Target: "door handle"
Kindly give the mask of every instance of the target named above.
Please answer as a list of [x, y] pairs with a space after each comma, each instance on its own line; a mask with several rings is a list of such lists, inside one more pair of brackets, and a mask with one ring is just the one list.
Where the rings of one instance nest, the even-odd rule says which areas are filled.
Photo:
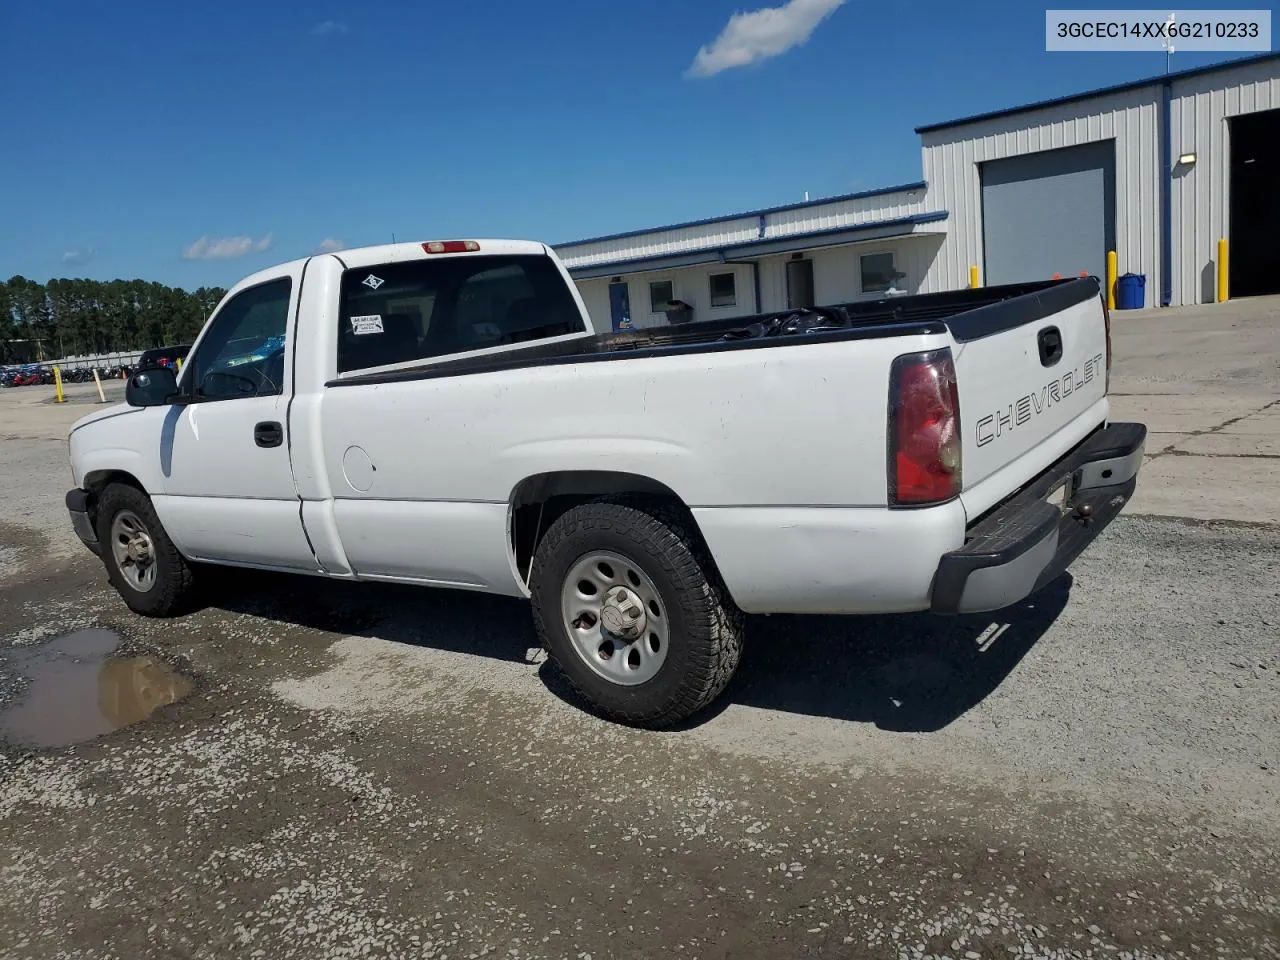
[[266, 448], [278, 447], [283, 444], [284, 432], [282, 426], [279, 422], [270, 421], [257, 423], [254, 428], [254, 437], [256, 445]]
[[1040, 360], [1043, 366], [1048, 367], [1057, 363], [1063, 357], [1063, 340], [1060, 330], [1054, 326], [1043, 328], [1038, 334], [1038, 344]]

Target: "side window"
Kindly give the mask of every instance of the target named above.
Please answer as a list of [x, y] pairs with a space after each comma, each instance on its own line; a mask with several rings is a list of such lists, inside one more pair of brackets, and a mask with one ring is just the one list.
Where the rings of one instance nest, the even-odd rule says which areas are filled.
[[187, 362], [185, 380], [196, 400], [221, 400], [282, 394], [285, 364], [285, 342], [292, 282], [289, 278], [282, 278], [242, 291], [226, 303], [214, 318], [203, 340]]
[[549, 257], [542, 256], [473, 256], [421, 260], [348, 269], [343, 276], [337, 336], [337, 370], [341, 373], [439, 357], [504, 344], [512, 344], [585, 331], [583, 320], [565, 281]]

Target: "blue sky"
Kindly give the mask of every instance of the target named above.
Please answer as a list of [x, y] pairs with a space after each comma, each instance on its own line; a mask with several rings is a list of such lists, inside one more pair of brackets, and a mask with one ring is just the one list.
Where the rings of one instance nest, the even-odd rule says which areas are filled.
[[[785, 0], [493, 0], [339, 3], [225, 0], [218, 4], [68, 1], [5, 4], [0, 12], [0, 97], [6, 108], [0, 148], [0, 276], [138, 277], [189, 287], [229, 283], [265, 265], [315, 252], [326, 240], [351, 246], [397, 240], [505, 235], [559, 241], [815, 197], [919, 180], [921, 171], [917, 125], [1162, 73], [1162, 54], [1044, 52], [1044, 7], [1016, 0], [947, 4], [909, 0], [795, 0], [797, 21], [774, 46], [810, 33], [808, 40], [750, 65], [755, 20], [729, 27], [731, 15]], [[1178, 53], [1173, 68], [1184, 69], [1240, 55]]]

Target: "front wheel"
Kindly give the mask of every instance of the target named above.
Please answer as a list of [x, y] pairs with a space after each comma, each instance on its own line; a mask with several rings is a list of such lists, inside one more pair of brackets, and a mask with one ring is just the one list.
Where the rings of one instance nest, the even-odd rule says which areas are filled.
[[541, 641], [574, 688], [607, 718], [638, 726], [661, 729], [679, 723], [711, 703], [729, 682], [740, 660], [744, 617], [730, 599], [711, 560], [684, 512], [662, 503], [600, 501], [571, 508], [553, 523], [536, 550], [531, 588], [535, 625]]
[[124, 484], [111, 484], [105, 488], [98, 500], [97, 531], [102, 548], [102, 557], [110, 581], [130, 609], [145, 616], [166, 617], [182, 611], [190, 601], [194, 585], [193, 572], [163, 529], [149, 497], [136, 487]]

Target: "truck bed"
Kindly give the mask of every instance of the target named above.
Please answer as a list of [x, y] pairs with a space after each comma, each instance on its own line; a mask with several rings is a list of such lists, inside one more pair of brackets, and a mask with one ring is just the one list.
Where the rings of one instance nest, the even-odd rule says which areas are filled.
[[959, 343], [974, 340], [1045, 317], [1099, 295], [1098, 279], [1088, 277], [979, 288], [848, 303], [629, 331], [611, 332], [452, 359], [435, 360], [338, 377], [329, 386], [360, 385], [484, 373], [534, 366], [614, 360], [692, 352], [711, 352], [779, 346], [799, 342], [823, 342], [950, 332]]

